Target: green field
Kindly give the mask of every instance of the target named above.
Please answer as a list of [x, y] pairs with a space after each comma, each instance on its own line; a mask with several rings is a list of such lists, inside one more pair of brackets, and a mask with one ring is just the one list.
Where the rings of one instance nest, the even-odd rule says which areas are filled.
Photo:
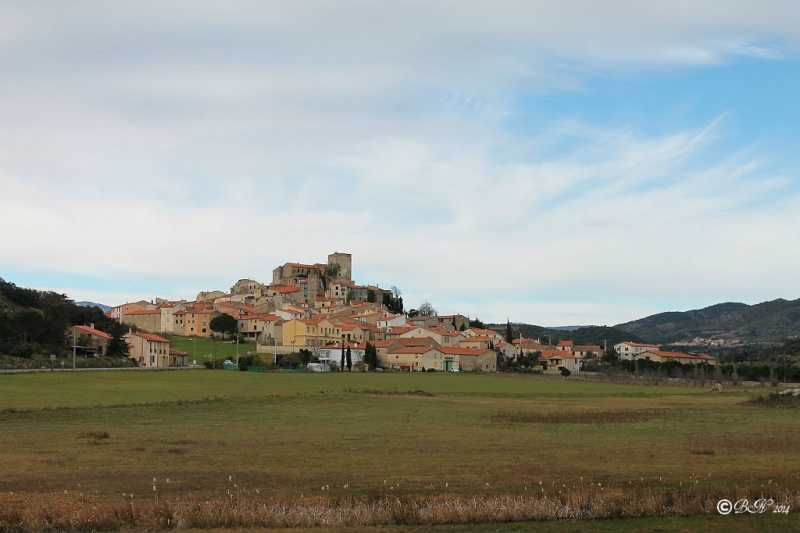
[[[596, 502], [609, 495], [638, 504], [649, 498], [671, 501], [673, 491], [685, 499], [731, 497], [747, 490], [797, 499], [800, 482], [798, 410], [743, 406], [748, 392], [707, 393], [705, 389], [617, 385], [531, 376], [508, 375], [376, 373], [253, 373], [221, 370], [133, 371], [0, 375], [0, 427], [2, 431], [0, 493], [91, 495], [99, 501], [119, 502], [133, 494], [147, 501], [242, 498], [309, 500], [375, 499], [384, 497], [465, 499], [544, 495], [563, 500], [568, 495]], [[794, 518], [776, 517], [772, 524]], [[759, 524], [751, 519], [737, 524]]]
[[228, 341], [213, 340], [209, 338], [195, 337], [188, 337], [172, 335], [164, 336], [170, 339], [170, 348], [188, 353], [190, 361], [197, 359], [197, 364], [201, 365], [206, 361], [212, 361], [224, 359], [229, 359], [236, 360], [237, 350], [239, 355], [244, 356], [249, 352], [255, 354], [257, 346], [253, 343], [239, 343], [238, 348], [236, 344]]

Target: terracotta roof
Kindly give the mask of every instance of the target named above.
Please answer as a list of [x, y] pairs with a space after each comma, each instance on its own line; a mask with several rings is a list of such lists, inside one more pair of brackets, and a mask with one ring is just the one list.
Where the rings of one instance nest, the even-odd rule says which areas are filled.
[[569, 340], [562, 340], [556, 345], [559, 346], [573, 346], [573, 341]]
[[652, 353], [659, 356], [663, 358], [686, 359], [716, 360], [715, 358], [704, 354], [691, 354], [679, 352], [671, 352], [665, 351], [655, 350], [644, 352], [647, 353]]
[[447, 354], [454, 355], [479, 355], [493, 351], [488, 349], [482, 348], [475, 348], [453, 347], [439, 347], [438, 349], [442, 352]]
[[158, 342], [169, 343], [170, 341], [164, 338], [154, 334], [142, 333], [138, 332], [133, 334], [134, 335], [149, 341]]
[[399, 338], [394, 340], [394, 342], [401, 342], [405, 346], [423, 346], [431, 341], [436, 342], [433, 338], [429, 337], [417, 337], [413, 338], [407, 337], [405, 338]]
[[90, 327], [86, 326], [74, 326], [78, 329], [90, 334], [102, 337], [109, 340], [113, 338], [110, 334], [106, 333]]
[[651, 347], [656, 348], [659, 346], [652, 344], [640, 343], [625, 341], [619, 344], [626, 344], [630, 346], [639, 347]]
[[403, 339], [385, 339], [387, 340], [382, 340], [368, 341], [377, 348], [387, 348], [392, 345], [402, 340]]
[[153, 315], [157, 314], [160, 315], [162, 311], [158, 310], [139, 310], [135, 311], [132, 311], [125, 313], [125, 316], [138, 315]]
[[429, 346], [402, 346], [391, 350], [387, 353], [392, 354], [423, 354], [428, 352], [432, 350], [436, 350], [440, 349], [435, 347]]
[[282, 294], [286, 294], [300, 291], [300, 287], [295, 285], [288, 285], [286, 286], [279, 286], [271, 288], [276, 292]]

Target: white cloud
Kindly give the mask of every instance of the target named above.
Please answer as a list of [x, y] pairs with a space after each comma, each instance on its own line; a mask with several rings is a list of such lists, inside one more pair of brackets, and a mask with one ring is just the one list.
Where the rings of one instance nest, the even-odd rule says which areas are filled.
[[[665, 133], [647, 133], [636, 127], [608, 127], [579, 117], [547, 118], [537, 133], [520, 133], [507, 126], [519, 113], [521, 95], [556, 95], [561, 91], [587, 91], [586, 82], [599, 74], [624, 80], [647, 73], [722, 64], [743, 57], [774, 60], [796, 52], [800, 9], [794, 2], [507, 2], [467, 5], [462, 2], [352, 3], [195, 2], [156, 4], [21, 4], [0, 6], [0, 227], [15, 229], [0, 233], [0, 267], [122, 279], [136, 275], [165, 280], [156, 293], [225, 288], [243, 275], [269, 281], [272, 268], [286, 260], [317, 261], [335, 249], [352, 252], [361, 281], [400, 285], [409, 297], [482, 308], [487, 321], [517, 313], [546, 324], [596, 322], [596, 313], [615, 314], [602, 300], [616, 294], [632, 309], [650, 309], [636, 298], [687, 300], [687, 294], [773, 295], [778, 282], [790, 285], [797, 215], [786, 205], [797, 197], [788, 178], [772, 170], [759, 154], [736, 147], [723, 157], [714, 152], [725, 141], [726, 116], [702, 126], [678, 124]], [[186, 278], [204, 286], [186, 289]], [[466, 287], [471, 298], [456, 297]], [[229, 278], [223, 287], [206, 286]]]

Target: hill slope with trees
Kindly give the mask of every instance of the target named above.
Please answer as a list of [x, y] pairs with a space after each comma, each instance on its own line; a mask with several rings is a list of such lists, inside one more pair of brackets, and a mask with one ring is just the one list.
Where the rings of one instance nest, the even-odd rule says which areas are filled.
[[792, 301], [781, 299], [751, 305], [740, 303], [723, 303], [697, 310], [661, 313], [637, 320], [616, 325], [615, 328], [625, 331], [651, 342], [661, 344], [690, 341], [695, 338], [720, 339], [729, 344], [768, 344], [781, 343], [788, 339], [800, 337], [800, 299]]

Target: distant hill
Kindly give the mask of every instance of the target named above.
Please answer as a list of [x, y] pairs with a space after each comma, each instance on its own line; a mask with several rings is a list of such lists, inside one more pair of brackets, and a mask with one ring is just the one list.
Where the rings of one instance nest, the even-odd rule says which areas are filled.
[[[577, 345], [592, 345], [612, 347], [614, 344], [625, 341], [643, 342], [645, 341], [636, 335], [613, 327], [601, 326], [594, 326], [578, 327], [578, 329], [557, 329], [527, 324], [517, 323], [512, 325], [512, 333], [516, 339], [521, 335], [525, 338], [538, 338], [545, 344], [555, 345], [562, 340], [571, 340]], [[486, 324], [486, 328], [495, 330], [504, 335], [506, 331], [506, 324]]]
[[93, 302], [85, 301], [81, 301], [79, 302], [75, 302], [75, 305], [85, 307], [97, 307], [106, 312], [110, 311], [112, 308], [106, 305]]
[[780, 343], [792, 338], [800, 338], [800, 299], [792, 301], [779, 299], [754, 305], [749, 305], [742, 303], [724, 303], [697, 310], [661, 313], [637, 320], [616, 325], [615, 328], [628, 332], [653, 343], [664, 344], [691, 341], [696, 338], [725, 340], [726, 345], [745, 344], [765, 344]]

